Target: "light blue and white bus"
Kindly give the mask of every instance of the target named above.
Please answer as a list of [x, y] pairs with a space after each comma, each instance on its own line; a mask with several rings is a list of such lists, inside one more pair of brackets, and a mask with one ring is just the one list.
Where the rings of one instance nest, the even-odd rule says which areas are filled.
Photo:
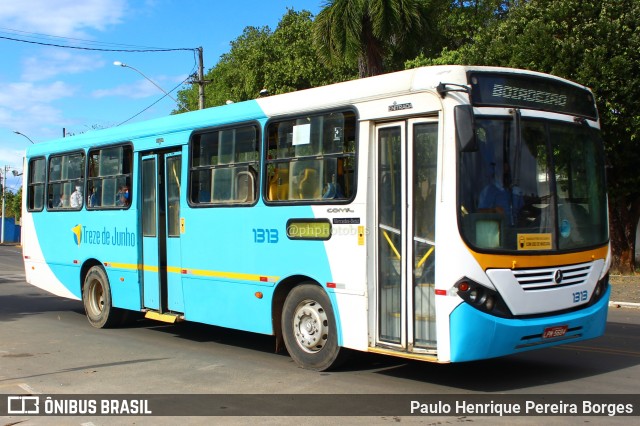
[[57, 295], [82, 300], [90, 323], [99, 328], [120, 325], [130, 311], [145, 312], [147, 317], [170, 322], [186, 320], [274, 336], [300, 366], [321, 371], [338, 365], [349, 349], [442, 363], [477, 360], [601, 336], [605, 328], [609, 295], [608, 274], [610, 259], [603, 148], [594, 98], [588, 88], [548, 75], [521, 70], [483, 67], [441, 66], [415, 69], [186, 113], [34, 145], [27, 150], [24, 190], [23, 243], [27, 281]]

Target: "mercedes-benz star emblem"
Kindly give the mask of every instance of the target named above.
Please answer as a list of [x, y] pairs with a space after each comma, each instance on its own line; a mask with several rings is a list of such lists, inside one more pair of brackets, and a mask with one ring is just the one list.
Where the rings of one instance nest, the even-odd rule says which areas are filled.
[[555, 271], [554, 276], [554, 281], [556, 284], [560, 284], [563, 278], [563, 274], [561, 270], [559, 269]]

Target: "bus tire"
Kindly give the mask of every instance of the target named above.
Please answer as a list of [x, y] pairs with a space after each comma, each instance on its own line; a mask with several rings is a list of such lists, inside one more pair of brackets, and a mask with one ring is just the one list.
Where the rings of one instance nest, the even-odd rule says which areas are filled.
[[86, 315], [91, 325], [97, 328], [107, 328], [112, 327], [121, 323], [125, 316], [123, 311], [112, 306], [111, 291], [109, 281], [104, 269], [100, 266], [92, 266], [85, 277], [83, 285], [83, 303]]
[[337, 337], [337, 329], [332, 306], [328, 297], [321, 287], [313, 284], [302, 284], [292, 289], [285, 300], [282, 316], [282, 333], [286, 348], [294, 361], [301, 367], [317, 371], [323, 371], [333, 368], [337, 368], [344, 360], [346, 350], [338, 346]]

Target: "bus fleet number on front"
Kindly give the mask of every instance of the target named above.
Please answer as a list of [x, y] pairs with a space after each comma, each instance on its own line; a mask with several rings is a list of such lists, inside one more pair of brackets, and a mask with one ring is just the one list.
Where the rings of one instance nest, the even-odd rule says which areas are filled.
[[273, 244], [278, 243], [279, 237], [278, 230], [274, 228], [269, 229], [259, 228], [253, 228], [254, 239], [254, 243], [268, 243]]
[[585, 289], [584, 291], [576, 292], [572, 293], [573, 301], [573, 303], [583, 302], [588, 300], [588, 293]]

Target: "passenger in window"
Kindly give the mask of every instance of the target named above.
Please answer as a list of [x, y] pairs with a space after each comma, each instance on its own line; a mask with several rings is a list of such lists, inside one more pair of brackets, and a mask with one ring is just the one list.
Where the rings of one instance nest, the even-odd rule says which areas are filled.
[[335, 173], [332, 176], [332, 181], [325, 184], [323, 193], [322, 198], [327, 199], [338, 199], [345, 198], [340, 185], [336, 180]]
[[88, 207], [93, 207], [97, 206], [97, 202], [96, 187], [94, 187], [91, 189], [91, 193], [88, 197]]
[[81, 186], [75, 186], [75, 191], [71, 194], [70, 199], [70, 207], [73, 208], [78, 208], [82, 207], [83, 203], [83, 198], [81, 190]]
[[124, 207], [128, 206], [129, 202], [129, 190], [127, 186], [122, 186], [121, 188], [116, 195], [116, 205], [120, 207]]
[[56, 203], [54, 207], [59, 208], [64, 208], [67, 203], [66, 196], [63, 194], [61, 194], [59, 199], [57, 203]]

